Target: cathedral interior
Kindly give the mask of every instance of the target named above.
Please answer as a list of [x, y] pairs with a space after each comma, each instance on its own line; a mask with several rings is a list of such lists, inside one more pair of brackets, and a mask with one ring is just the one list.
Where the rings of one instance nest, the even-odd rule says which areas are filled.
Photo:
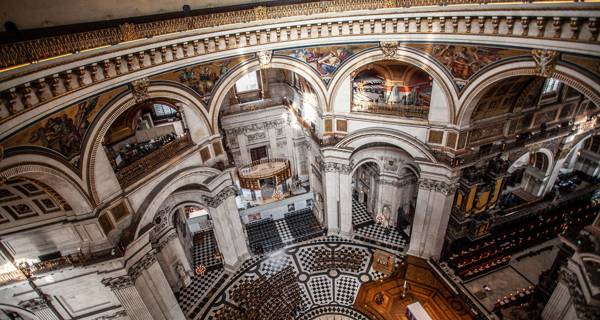
[[0, 320], [293, 320], [600, 320], [600, 3], [594, 1], [414, 0], [164, 1], [5, 0], [0, 3], [0, 198]]

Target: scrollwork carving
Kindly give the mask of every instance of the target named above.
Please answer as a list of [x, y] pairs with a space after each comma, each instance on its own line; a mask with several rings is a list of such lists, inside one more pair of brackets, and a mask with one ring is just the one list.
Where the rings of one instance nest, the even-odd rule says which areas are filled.
[[210, 207], [215, 208], [220, 206], [222, 202], [228, 198], [237, 194], [237, 189], [233, 186], [228, 186], [222, 190], [213, 197], [207, 196], [203, 196], [203, 199], [207, 206]]
[[21, 301], [19, 304], [19, 306], [27, 310], [32, 311], [37, 311], [42, 310], [48, 308], [47, 302], [43, 299], [43, 298], [39, 297], [38, 298], [34, 298], [29, 300]]

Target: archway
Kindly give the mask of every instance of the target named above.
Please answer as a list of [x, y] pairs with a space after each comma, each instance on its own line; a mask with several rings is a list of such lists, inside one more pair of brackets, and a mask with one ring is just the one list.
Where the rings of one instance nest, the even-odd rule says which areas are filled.
[[458, 99], [457, 91], [454, 84], [445, 68], [438, 63], [437, 61], [417, 50], [400, 46], [395, 50], [395, 54], [391, 56], [386, 56], [381, 49], [368, 50], [354, 57], [345, 63], [336, 73], [334, 77], [329, 84], [327, 93], [330, 108], [326, 111], [335, 112], [350, 112], [351, 108], [350, 98], [352, 94], [352, 79], [355, 72], [370, 64], [390, 62], [410, 66], [421, 70], [427, 74], [433, 79], [432, 88], [432, 96], [430, 102], [430, 111], [426, 119], [431, 122], [442, 124], [447, 124], [452, 123], [456, 113], [455, 109]]
[[403, 150], [391, 145], [381, 144], [372, 144], [363, 146], [352, 154], [350, 162], [356, 164], [350, 173], [352, 184], [352, 227], [354, 236], [359, 239], [379, 242], [387, 247], [398, 251], [402, 251], [407, 248], [416, 204], [418, 180], [418, 173], [415, 169], [416, 165], [413, 158]]
[[[108, 131], [119, 118], [123, 119], [127, 117], [127, 112], [153, 101], [166, 103], [170, 108], [176, 109], [179, 119], [186, 124], [184, 132], [187, 145], [204, 142], [211, 134], [211, 129], [207, 118], [208, 114], [198, 95], [183, 85], [168, 81], [151, 81], [147, 90], [147, 96], [138, 103], [132, 92], [127, 91], [114, 97], [103, 109], [92, 125], [86, 137], [82, 160], [82, 175], [87, 178], [88, 186], [91, 196], [95, 202], [100, 203], [122, 189], [115, 175], [107, 173], [114, 170], [102, 145]], [[99, 180], [100, 175], [104, 178]]]
[[268, 68], [248, 68], [235, 71], [222, 85], [227, 91], [217, 89], [223, 96], [215, 96], [213, 100], [221, 101], [221, 105], [213, 106], [218, 112], [218, 128], [223, 137], [225, 151], [229, 159], [226, 167], [234, 167], [234, 183], [241, 189], [236, 201], [248, 234], [251, 250], [256, 253], [271, 251], [287, 244], [320, 234], [318, 197], [322, 189], [321, 181], [313, 170], [320, 155], [320, 138], [326, 130], [323, 126], [323, 99], [319, 85], [305, 75], [306, 70], [281, 65], [289, 60], [281, 58], [272, 62]]
[[[508, 62], [491, 69], [480, 75], [465, 87], [460, 98], [460, 107], [457, 114], [456, 123], [461, 127], [468, 127], [474, 120], [472, 116], [479, 104], [480, 100], [486, 93], [490, 87], [508, 83], [502, 80], [513, 78], [516, 79], [531, 79], [539, 76], [539, 71], [535, 62], [531, 60], [529, 61], [520, 61]], [[595, 105], [600, 105], [600, 94], [596, 89], [599, 85], [596, 79], [590, 77], [583, 72], [575, 68], [557, 63], [553, 72], [548, 77], [564, 83], [581, 93]]]

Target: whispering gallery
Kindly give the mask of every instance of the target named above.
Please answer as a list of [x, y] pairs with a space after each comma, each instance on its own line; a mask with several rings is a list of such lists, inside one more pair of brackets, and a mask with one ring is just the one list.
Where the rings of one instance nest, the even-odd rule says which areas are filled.
[[390, 320], [600, 320], [600, 2], [475, 0], [190, 1], [153, 1], [3, 0], [0, 5], [3, 28], [0, 37], [0, 320], [171, 320]]

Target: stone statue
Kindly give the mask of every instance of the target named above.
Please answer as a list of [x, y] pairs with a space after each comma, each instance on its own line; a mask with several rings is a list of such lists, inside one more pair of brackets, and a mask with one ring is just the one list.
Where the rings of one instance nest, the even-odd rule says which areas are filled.
[[175, 270], [177, 274], [178, 280], [178, 285], [180, 288], [184, 288], [188, 286], [191, 282], [191, 278], [187, 272], [186, 272], [185, 268], [181, 262], [178, 262], [176, 265]]

